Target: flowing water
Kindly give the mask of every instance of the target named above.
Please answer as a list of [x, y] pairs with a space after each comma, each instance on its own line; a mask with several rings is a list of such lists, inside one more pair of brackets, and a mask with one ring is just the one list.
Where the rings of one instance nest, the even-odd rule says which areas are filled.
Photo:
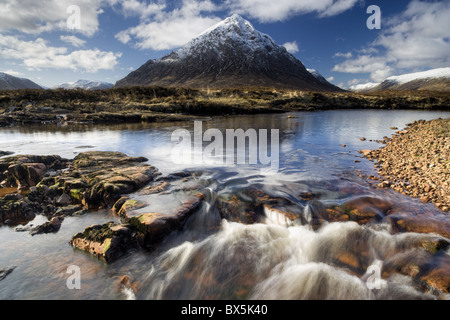
[[[371, 162], [361, 157], [357, 150], [380, 148], [374, 141], [393, 134], [392, 127], [403, 128], [406, 124], [419, 119], [428, 120], [450, 116], [450, 112], [346, 110], [298, 113], [288, 118], [286, 114], [224, 117], [203, 120], [203, 129], [216, 128], [223, 132], [227, 129], [280, 129], [280, 154], [279, 171], [275, 174], [262, 174], [262, 165], [201, 165], [175, 164], [170, 160], [173, 146], [171, 133], [181, 128], [193, 131], [195, 125], [191, 122], [128, 125], [91, 126], [87, 125], [45, 126], [6, 128], [0, 130], [0, 150], [13, 151], [17, 154], [57, 154], [70, 159], [80, 152], [95, 150], [104, 151], [120, 151], [132, 156], [144, 156], [165, 175], [187, 169], [198, 172], [200, 181], [207, 181], [209, 191], [201, 208], [187, 222], [183, 230], [173, 233], [153, 251], [137, 250], [108, 265], [82, 252], [73, 249], [68, 243], [72, 236], [88, 226], [119, 220], [110, 211], [102, 211], [65, 219], [59, 233], [33, 236], [7, 227], [0, 227], [0, 268], [15, 266], [15, 270], [0, 282], [0, 299], [433, 299], [442, 297], [419, 289], [410, 276], [395, 272], [383, 276], [375, 291], [367, 284], [372, 275], [367, 266], [380, 266], [397, 257], [414, 260], [425, 255], [418, 243], [435, 235], [409, 233], [393, 234], [387, 223], [374, 223], [362, 226], [352, 222], [327, 224], [316, 230], [307, 222], [314, 204], [298, 196], [305, 192], [320, 194], [320, 203], [339, 203], [362, 196], [375, 197], [395, 204], [395, 210], [441, 217], [443, 213], [433, 206], [388, 190], [376, 190], [355, 173], [376, 174]], [[267, 190], [295, 202], [307, 223], [292, 222], [274, 212], [266, 212], [266, 218], [253, 226], [221, 220], [216, 204], [218, 196], [252, 185], [263, 185]], [[67, 288], [68, 268], [73, 265], [79, 266], [81, 273], [81, 290], [71, 290]], [[151, 212], [162, 210], [171, 203], [170, 197], [151, 198]], [[349, 268], [339, 262], [350, 253], [359, 258], [359, 268]], [[128, 275], [133, 283], [130, 290], [121, 285], [119, 277]], [[30, 224], [39, 225], [47, 219], [38, 215]]]

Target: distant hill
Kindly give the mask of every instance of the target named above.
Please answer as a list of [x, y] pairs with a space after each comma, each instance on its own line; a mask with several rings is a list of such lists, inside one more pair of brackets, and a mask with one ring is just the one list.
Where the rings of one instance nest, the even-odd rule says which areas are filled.
[[272, 87], [282, 89], [337, 92], [342, 90], [323, 79], [318, 79], [306, 70], [305, 66], [282, 46], [278, 45], [271, 37], [256, 30], [250, 22], [237, 15], [233, 15], [207, 30], [181, 48], [160, 59], [148, 61], [141, 67], [116, 83], [115, 87], [146, 86], [179, 87], [202, 89], [208, 88], [215, 89], [246, 87]]
[[381, 83], [373, 83], [363, 84], [351, 87], [352, 91], [367, 91], [369, 92], [385, 90], [418, 90], [441, 91], [450, 91], [450, 68], [440, 68], [438, 69], [433, 69], [428, 71], [413, 73], [390, 77]]
[[65, 83], [52, 88], [55, 89], [75, 89], [94, 90], [100, 90], [112, 88], [114, 85], [110, 83], [97, 81], [85, 80], [79, 80], [75, 82]]
[[28, 79], [15, 77], [5, 73], [0, 72], [0, 90], [7, 90], [28, 89], [43, 89], [39, 85], [35, 83]]

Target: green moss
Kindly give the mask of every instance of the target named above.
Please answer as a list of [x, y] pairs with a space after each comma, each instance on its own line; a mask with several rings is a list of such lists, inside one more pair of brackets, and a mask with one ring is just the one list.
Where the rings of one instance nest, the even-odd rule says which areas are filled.
[[111, 238], [107, 238], [103, 243], [104, 249], [104, 254], [106, 254], [108, 250], [109, 250], [111, 246], [111, 242], [112, 240]]
[[72, 189], [71, 188], [70, 193], [72, 197], [73, 198], [79, 200], [80, 200], [80, 194], [81, 190], [79, 189]]

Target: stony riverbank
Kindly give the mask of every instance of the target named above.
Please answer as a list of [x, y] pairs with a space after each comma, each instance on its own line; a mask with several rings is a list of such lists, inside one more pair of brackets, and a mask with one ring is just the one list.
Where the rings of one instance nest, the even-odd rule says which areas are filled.
[[386, 137], [382, 142], [387, 145], [378, 150], [365, 150], [361, 151], [365, 157], [376, 162], [380, 182], [377, 187], [384, 188], [390, 188], [415, 198], [419, 198], [424, 203], [434, 203], [437, 207], [446, 212], [450, 212], [450, 118], [430, 121], [417, 121], [409, 125], [403, 130], [399, 131], [391, 138]]

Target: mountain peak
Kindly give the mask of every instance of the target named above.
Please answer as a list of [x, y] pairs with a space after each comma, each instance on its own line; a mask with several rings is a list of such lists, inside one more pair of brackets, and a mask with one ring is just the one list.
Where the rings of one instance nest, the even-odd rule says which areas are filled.
[[320, 81], [308, 72], [302, 63], [286, 50], [283, 46], [279, 45], [269, 36], [256, 30], [251, 23], [236, 13], [206, 30], [181, 48], [157, 60], [150, 60], [140, 68], [115, 84], [119, 87], [124, 86], [147, 85], [177, 87], [206, 88], [230, 88], [255, 86], [325, 91], [340, 91], [340, 89], [327, 82]]

